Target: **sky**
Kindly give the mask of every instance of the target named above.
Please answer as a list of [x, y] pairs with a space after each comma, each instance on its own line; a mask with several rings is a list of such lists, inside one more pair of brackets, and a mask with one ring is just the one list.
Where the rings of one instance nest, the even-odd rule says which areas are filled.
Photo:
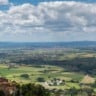
[[76, 41], [96, 41], [96, 1], [94, 0], [0, 0], [0, 41], [22, 42], [57, 42]]

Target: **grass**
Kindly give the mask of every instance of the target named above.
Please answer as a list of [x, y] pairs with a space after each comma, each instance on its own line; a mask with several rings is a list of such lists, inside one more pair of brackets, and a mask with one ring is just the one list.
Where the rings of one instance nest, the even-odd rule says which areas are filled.
[[[1, 76], [8, 78], [10, 80], [14, 80], [19, 83], [29, 83], [29, 82], [33, 83], [37, 83], [42, 84], [39, 82], [37, 82], [37, 78], [39, 77], [43, 77], [46, 81], [51, 80], [55, 78], [62, 79], [60, 80], [65, 80], [66, 82], [66, 84], [65, 85], [55, 86], [50, 86], [50, 88], [65, 89], [69, 89], [67, 88], [74, 87], [79, 88], [79, 85], [76, 83], [72, 84], [74, 83], [67, 82], [73, 79], [74, 80], [81, 80], [84, 76], [83, 74], [79, 73], [72, 72], [68, 72], [64, 71], [64, 69], [60, 67], [55, 66], [45, 65], [43, 67], [41, 66], [42, 67], [27, 66], [20, 66], [16, 68], [13, 68], [9, 69], [7, 65], [1, 64], [0, 65], [0, 76], [3, 77]], [[28, 74], [30, 78], [28, 79], [20, 77], [21, 74]]]

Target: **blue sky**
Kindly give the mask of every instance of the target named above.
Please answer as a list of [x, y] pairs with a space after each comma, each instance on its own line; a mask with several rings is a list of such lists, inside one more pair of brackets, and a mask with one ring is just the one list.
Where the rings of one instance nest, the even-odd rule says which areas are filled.
[[96, 0], [10, 0], [10, 2], [13, 2], [15, 4], [19, 4], [28, 3], [35, 4], [35, 5], [41, 2], [45, 2], [54, 1], [72, 1], [85, 2], [90, 2], [88, 3], [93, 2], [91, 3], [96, 2]]
[[95, 0], [52, 0], [0, 0], [0, 41], [25, 42], [54, 42], [73, 41], [96, 41], [96, 5]]
[[30, 3], [35, 4], [38, 4], [39, 2], [43, 2], [56, 1], [73, 1], [86, 2], [96, 2], [95, 0], [10, 0], [10, 2], [12, 2], [16, 4], [28, 3], [26, 2]]
[[[30, 3], [34, 5], [38, 5], [40, 2], [44, 2], [57, 1], [70, 1], [83, 2], [92, 3], [96, 2], [96, 0], [9, 0], [9, 2], [15, 4], [16, 5], [20, 5], [26, 3]], [[9, 8], [9, 5], [0, 5], [0, 9], [3, 10], [1, 9], [5, 10]], [[4, 0], [2, 0], [2, 1], [3, 1]]]
[[[37, 5], [41, 2], [46, 2], [55, 1], [53, 2], [58, 1], [70, 1], [83, 2], [92, 3], [96, 2], [96, 0], [10, 0], [7, 2], [12, 3], [15, 5], [19, 5], [23, 4], [28, 3], [35, 5]], [[0, 10], [6, 10], [11, 6], [8, 5], [0, 5]], [[3, 1], [4, 0], [2, 0], [2, 1]]]

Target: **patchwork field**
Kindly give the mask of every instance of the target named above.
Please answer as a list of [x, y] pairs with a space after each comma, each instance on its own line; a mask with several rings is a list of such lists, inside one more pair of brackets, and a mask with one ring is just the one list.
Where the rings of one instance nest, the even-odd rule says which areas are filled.
[[[48, 65], [44, 65], [37, 67], [39, 66], [29, 66], [21, 65], [23, 66], [10, 67], [9, 69], [9, 66], [4, 64], [1, 64], [0, 67], [0, 75], [1, 77], [5, 77], [12, 81], [15, 81], [21, 84], [24, 83], [30, 83], [28, 82], [34, 83], [38, 83], [44, 85], [45, 87], [52, 88], [63, 89], [67, 89], [71, 87], [75, 87], [78, 88], [80, 87], [78, 83], [79, 82], [81, 81], [84, 76], [84, 74], [80, 73], [71, 72], [67, 72], [64, 68], [53, 66]], [[64, 83], [56, 85], [50, 85], [50, 87], [47, 83], [47, 86], [45, 83], [53, 80], [56, 79], [63, 80], [64, 82]], [[73, 81], [77, 81], [75, 83], [71, 82]], [[41, 81], [39, 80], [41, 77]], [[27, 74], [27, 78], [26, 76]], [[23, 75], [25, 76], [22, 76]]]

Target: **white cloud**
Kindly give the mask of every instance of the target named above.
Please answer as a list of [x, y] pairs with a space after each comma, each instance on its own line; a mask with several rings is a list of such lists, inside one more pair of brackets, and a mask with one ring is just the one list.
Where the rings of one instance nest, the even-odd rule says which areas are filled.
[[6, 5], [10, 2], [8, 0], [0, 0], [0, 5]]
[[[89, 37], [87, 35], [87, 32], [89, 32], [94, 35], [94, 34], [96, 31], [96, 4], [75, 2], [76, 1], [69, 2], [57, 1], [55, 2], [45, 2], [41, 3], [36, 6], [31, 4], [25, 4], [17, 6], [11, 6], [10, 9], [5, 12], [1, 11], [0, 14], [0, 30], [2, 31], [0, 34], [2, 33], [3, 34], [5, 35], [6, 33], [13, 34], [22, 35], [22, 34], [26, 35], [31, 34], [32, 36], [34, 32], [34, 34], [39, 34], [43, 32], [44, 34], [44, 36], [40, 36], [43, 37], [45, 36], [47, 38], [48, 36], [51, 37], [51, 41], [52, 39], [52, 35], [53, 33], [53, 38], [54, 40], [54, 35], [56, 35], [55, 37], [59, 36], [59, 37], [61, 36], [60, 40], [69, 40], [74, 37], [75, 37], [76, 41], [78, 38], [75, 36], [80, 36], [77, 34], [84, 34], [83, 39], [85, 35], [86, 36]], [[69, 36], [64, 39], [63, 37], [67, 36], [66, 33], [70, 34]], [[6, 2], [8, 2], [7, 0]], [[3, 0], [2, 1], [3, 3]], [[50, 34], [47, 34], [48, 33]]]

